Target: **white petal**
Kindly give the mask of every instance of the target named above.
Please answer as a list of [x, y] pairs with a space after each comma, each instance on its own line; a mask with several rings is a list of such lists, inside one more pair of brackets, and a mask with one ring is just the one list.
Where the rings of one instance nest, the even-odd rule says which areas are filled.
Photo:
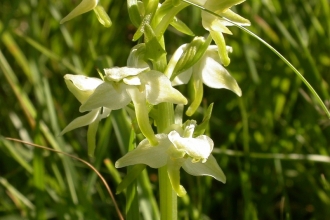
[[170, 81], [165, 75], [160, 72], [156, 71], [148, 71], [150, 72], [143, 73], [138, 76], [141, 80], [141, 81], [145, 86], [146, 91], [147, 99], [148, 102], [154, 105], [156, 105], [163, 102], [170, 102], [176, 104], [187, 104], [187, 99], [177, 90], [172, 87]]
[[126, 106], [131, 100], [125, 89], [127, 87], [123, 84], [119, 84], [116, 88], [116, 89], [109, 83], [105, 82], [96, 88], [94, 92], [85, 103], [81, 106], [79, 110], [82, 112], [91, 110], [96, 108], [103, 107], [110, 108], [108, 109], [114, 110], [122, 108]]
[[213, 156], [214, 155], [210, 155], [208, 159], [205, 163], [197, 162], [199, 163], [192, 163], [191, 160], [187, 159], [183, 165], [183, 169], [188, 173], [195, 176], [210, 176], [216, 179], [221, 182], [225, 183], [226, 182], [226, 178], [222, 170], [219, 166], [216, 160]]
[[137, 147], [137, 148], [129, 152], [121, 158], [115, 163], [115, 168], [119, 168], [136, 164], [145, 164], [153, 168], [158, 168], [166, 165], [168, 156], [167, 152], [168, 148], [171, 144], [167, 137], [167, 135], [163, 134], [157, 134], [156, 137], [159, 142], [160, 143], [156, 146], [151, 146], [151, 145], [147, 139], [142, 140]]
[[210, 154], [213, 149], [213, 141], [208, 137], [204, 135], [202, 135], [196, 138], [181, 138], [177, 131], [171, 131], [168, 135], [169, 139], [178, 150], [185, 150], [186, 153], [196, 161], [200, 160], [204, 161], [208, 158]]
[[197, 72], [201, 73], [201, 76], [204, 84], [212, 88], [219, 88], [217, 89], [223, 88], [231, 90], [239, 96], [243, 95], [242, 94], [241, 90], [236, 81], [223, 66], [210, 57], [204, 57], [206, 58], [201, 61], [202, 62], [200, 65], [201, 69]]
[[103, 81], [101, 79], [97, 78], [89, 77], [82, 75], [77, 75], [67, 74], [64, 76], [65, 82], [70, 92], [72, 92], [76, 98], [77, 98], [80, 103], [84, 103], [88, 98], [94, 91]]
[[95, 121], [98, 117], [100, 109], [95, 109], [93, 110], [87, 114], [82, 116], [75, 119], [64, 128], [60, 134], [61, 135], [63, 135], [65, 133], [74, 129], [88, 125]]
[[105, 79], [107, 79], [109, 81], [119, 82], [120, 81], [126, 77], [130, 76], [134, 76], [139, 74], [144, 71], [148, 69], [148, 67], [146, 68], [141, 68], [123, 67], [114, 67], [112, 68], [104, 69], [106, 76], [105, 74]]

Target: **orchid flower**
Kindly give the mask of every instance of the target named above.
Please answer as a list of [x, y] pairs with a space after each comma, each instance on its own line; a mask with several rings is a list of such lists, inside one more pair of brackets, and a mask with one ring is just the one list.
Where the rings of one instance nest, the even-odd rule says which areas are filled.
[[[218, 47], [218, 51], [221, 61], [221, 63], [225, 66], [229, 65], [230, 61], [226, 47], [224, 37], [222, 33], [231, 34], [233, 33], [226, 27], [234, 25], [223, 18], [220, 18], [205, 11], [202, 11], [202, 24], [205, 29], [209, 31], [213, 39]], [[237, 24], [243, 26], [250, 26], [250, 21], [242, 17], [229, 9], [233, 6], [241, 3], [246, 0], [189, 0], [192, 2], [202, 6], [207, 9], [217, 14], [222, 17], [224, 17]]]
[[[86, 101], [91, 95], [98, 86], [104, 82], [101, 79], [83, 76], [84, 75], [76, 75], [66, 74], [64, 77], [67, 86], [69, 90], [78, 100], [82, 104], [86, 102]], [[98, 107], [98, 108], [93, 109], [85, 115], [77, 118], [64, 128], [60, 134], [61, 135], [76, 128], [81, 127], [95, 123], [106, 117], [110, 114], [111, 110], [107, 108]]]
[[[192, 84], [193, 84], [194, 95], [193, 101], [188, 109], [186, 113], [189, 117], [192, 115], [200, 104], [203, 96], [203, 83], [209, 87], [219, 89], [223, 88], [231, 90], [239, 96], [241, 96], [242, 92], [236, 81], [222, 65], [218, 55], [218, 47], [215, 45], [210, 45], [205, 52], [201, 59], [191, 67], [174, 78], [172, 82], [172, 86], [187, 84], [189, 80], [193, 80]], [[182, 53], [187, 45], [185, 44], [178, 48], [172, 57], [170, 63], [176, 63], [175, 59], [180, 59]], [[225, 48], [229, 51], [233, 50], [229, 47]]]
[[192, 120], [185, 123], [184, 128], [178, 131], [174, 130], [168, 134], [157, 134], [156, 137], [158, 141], [158, 145], [152, 146], [148, 140], [144, 139], [134, 150], [129, 152], [121, 158], [115, 163], [115, 167], [118, 168], [138, 164], [145, 164], [153, 168], [159, 168], [167, 165], [167, 172], [172, 185], [172, 187], [178, 196], [184, 196], [187, 192], [181, 184], [180, 186], [180, 169], [181, 167], [188, 173], [195, 176], [204, 176], [202, 175], [210, 176], [224, 183], [226, 182], [226, 178], [223, 172], [217, 163], [216, 159], [211, 154], [214, 144], [212, 140], [207, 135], [201, 135], [194, 138], [193, 135], [196, 124], [196, 122]]
[[65, 17], [60, 21], [61, 24], [74, 18], [82, 14], [92, 10], [96, 7], [99, 1], [100, 0], [82, 0], [80, 4], [75, 8]]
[[156, 145], [158, 142], [149, 123], [147, 102], [153, 105], [156, 105], [162, 102], [170, 102], [176, 104], [187, 104], [187, 99], [177, 90], [172, 87], [170, 81], [163, 73], [153, 70], [149, 70], [149, 68], [116, 67], [112, 68], [104, 69], [105, 73], [105, 81], [96, 88], [94, 92], [80, 108], [80, 112], [88, 111], [102, 107], [105, 107], [112, 110], [124, 108], [126, 106], [132, 101], [134, 105], [138, 124], [142, 133], [150, 141], [152, 145]]

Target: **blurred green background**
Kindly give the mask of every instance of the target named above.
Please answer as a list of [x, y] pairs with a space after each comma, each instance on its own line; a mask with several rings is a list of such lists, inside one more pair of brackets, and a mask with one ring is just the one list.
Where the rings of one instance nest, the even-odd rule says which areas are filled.
[[[1, 0], [0, 5], [0, 161], [0, 219], [118, 219], [113, 203], [104, 186], [93, 171], [80, 162], [62, 155], [6, 140], [5, 137], [12, 137], [42, 145], [72, 154], [88, 161], [96, 167], [106, 179], [113, 191], [126, 169], [114, 170], [110, 167], [126, 150], [130, 127], [124, 112], [117, 111], [101, 123], [98, 131], [95, 158], [87, 158], [86, 127], [75, 130], [58, 137], [59, 132], [72, 120], [80, 115], [78, 102], [65, 86], [63, 76], [68, 73], [98, 77], [97, 69], [114, 66], [124, 66], [131, 47], [135, 45], [131, 40], [135, 30], [128, 17], [125, 1], [100, 0], [114, 23], [111, 28], [101, 26], [91, 11], [60, 26], [59, 21], [78, 4], [81, 0], [62, 1], [48, 0]], [[227, 183], [223, 184], [211, 178], [190, 176], [181, 171], [182, 185], [188, 190], [188, 196], [178, 200], [179, 206], [179, 219], [330, 219], [330, 169], [329, 145], [330, 135], [329, 120], [297, 76], [276, 55], [263, 45], [237, 28], [232, 26], [233, 36], [225, 35], [226, 41], [234, 49], [228, 69], [237, 80], [243, 92], [241, 99], [228, 90], [216, 90], [205, 87], [203, 105], [194, 116], [200, 123], [207, 105], [214, 102], [213, 116], [208, 131], [215, 143], [214, 154], [227, 177]], [[330, 57], [330, 9], [328, 0], [290, 0], [284, 1], [250, 0], [236, 7], [236, 11], [251, 21], [252, 25], [249, 29], [271, 44], [301, 72], [329, 107]], [[158, 211], [152, 205], [152, 201], [158, 199], [157, 170], [148, 169], [143, 175], [150, 178], [140, 179], [139, 186], [141, 219], [153, 219]], [[177, 16], [199, 36], [208, 33], [202, 28], [199, 10], [189, 6]], [[165, 35], [169, 57], [180, 44], [191, 42], [192, 37], [185, 36], [170, 28]], [[125, 197], [123, 193], [115, 196], [120, 208], [124, 213]], [[145, 186], [151, 187], [153, 194], [149, 194]], [[186, 87], [178, 87], [184, 92]]]

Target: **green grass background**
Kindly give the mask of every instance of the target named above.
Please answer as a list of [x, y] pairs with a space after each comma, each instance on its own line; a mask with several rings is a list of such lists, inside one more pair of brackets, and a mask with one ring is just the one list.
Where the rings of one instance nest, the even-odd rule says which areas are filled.
[[[60, 26], [59, 21], [81, 1], [77, 0], [67, 1], [47, 0], [1, 0], [0, 5], [0, 189], [0, 219], [118, 219], [113, 203], [104, 186], [95, 173], [83, 164], [69, 157], [6, 140], [5, 137], [12, 137], [42, 145], [72, 154], [88, 161], [100, 171], [114, 191], [126, 171], [113, 169], [113, 163], [126, 152], [129, 137], [130, 125], [124, 112], [117, 111], [101, 123], [98, 131], [95, 158], [87, 158], [86, 128], [77, 129], [62, 136], [57, 135], [71, 120], [80, 115], [78, 102], [65, 86], [63, 76], [68, 73], [98, 77], [97, 69], [114, 66], [124, 66], [130, 49], [135, 43], [131, 41], [136, 28], [129, 22], [125, 1], [100, 0], [113, 21], [112, 27], [106, 28], [99, 24], [93, 13], [87, 13]], [[194, 116], [200, 123], [207, 105], [214, 102], [213, 114], [208, 131], [215, 143], [214, 154], [227, 177], [227, 183], [223, 184], [207, 177], [197, 177], [181, 172], [182, 183], [188, 191], [188, 196], [178, 200], [180, 219], [330, 219], [329, 150], [330, 131], [329, 120], [301, 81], [276, 55], [263, 45], [237, 28], [232, 26], [233, 36], [226, 35], [226, 42], [234, 49], [228, 69], [242, 88], [243, 95], [240, 99], [230, 91], [205, 88], [204, 103]], [[251, 21], [252, 25], [249, 29], [271, 44], [301, 72], [320, 95], [326, 105], [330, 105], [329, 91], [330, 73], [330, 8], [328, 0], [250, 1], [235, 7], [236, 11]], [[139, 187], [141, 219], [154, 219], [158, 212], [153, 202], [158, 200], [157, 170], [148, 169], [139, 180]], [[189, 7], [178, 15], [198, 36], [207, 34], [202, 27], [199, 10]], [[182, 35], [170, 28], [165, 35], [167, 44], [168, 55], [172, 54], [179, 45], [191, 41], [192, 37]], [[121, 210], [125, 211], [125, 192], [115, 196]], [[181, 91], [186, 92], [186, 87], [180, 87]]]

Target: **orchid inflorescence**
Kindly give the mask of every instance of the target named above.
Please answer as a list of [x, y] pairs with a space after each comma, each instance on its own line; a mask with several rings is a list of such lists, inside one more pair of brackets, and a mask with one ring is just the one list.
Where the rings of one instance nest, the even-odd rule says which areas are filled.
[[[149, 110], [161, 103], [171, 103], [179, 106], [188, 105], [188, 99], [174, 87], [178, 85], [192, 83], [192, 96], [186, 114], [191, 117], [200, 105], [203, 97], [203, 84], [209, 87], [217, 89], [226, 88], [241, 97], [242, 93], [236, 81], [225, 68], [230, 62], [228, 52], [232, 52], [232, 47], [226, 46], [223, 34], [232, 34], [228, 27], [232, 24], [221, 18], [225, 17], [238, 25], [250, 25], [249, 21], [229, 9], [245, 0], [191, 0], [191, 2], [199, 5], [219, 15], [218, 17], [205, 11], [202, 12], [202, 25], [209, 33], [208, 37], [196, 37], [190, 42], [179, 47], [167, 63], [163, 35], [169, 24], [184, 34], [193, 33], [184, 23], [175, 17], [181, 10], [189, 5], [179, 0], [167, 0], [162, 3], [154, 0], [144, 1], [134, 1], [137, 7], [132, 7], [132, 0], [128, 4], [131, 21], [138, 27], [133, 40], [141, 39], [139, 44], [132, 48], [127, 60], [127, 66], [107, 68], [103, 70], [102, 79], [78, 75], [66, 74], [64, 78], [67, 86], [81, 104], [79, 111], [88, 113], [77, 118], [65, 127], [61, 134], [83, 126], [89, 126], [89, 131], [88, 139], [95, 139], [96, 131], [99, 121], [109, 116], [112, 110], [125, 109], [129, 106], [133, 107], [138, 126], [145, 139], [141, 141], [135, 149], [129, 152], [117, 161], [115, 165], [118, 168], [138, 164], [145, 164], [153, 168], [167, 167], [167, 172], [173, 189], [179, 197], [186, 194], [185, 189], [180, 184], [180, 171], [181, 167], [189, 174], [197, 176], [208, 175], [225, 184], [226, 178], [215, 158], [211, 155], [214, 145], [212, 139], [204, 134], [196, 133], [197, 121], [188, 119], [185, 123], [175, 121], [156, 135], [150, 120]], [[98, 0], [84, 0], [60, 22], [63, 23], [86, 12], [93, 10], [101, 24], [105, 26], [111, 26], [111, 21]], [[216, 45], [211, 45], [212, 39]], [[88, 140], [91, 145], [96, 144]]]

